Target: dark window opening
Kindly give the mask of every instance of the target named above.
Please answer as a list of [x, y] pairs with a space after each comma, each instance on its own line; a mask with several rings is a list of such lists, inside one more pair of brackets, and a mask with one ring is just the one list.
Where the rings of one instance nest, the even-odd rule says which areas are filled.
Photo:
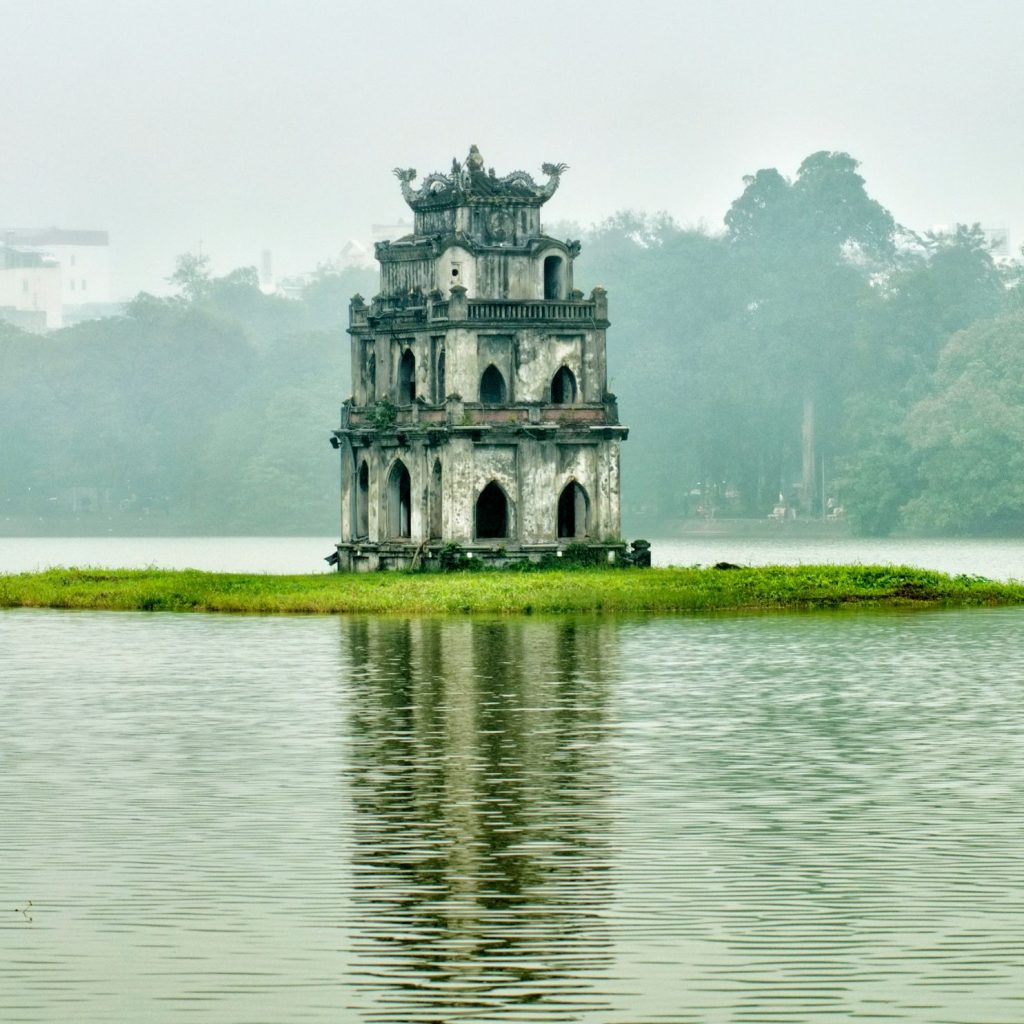
[[442, 468], [439, 460], [435, 460], [431, 480], [429, 503], [429, 513], [430, 539], [440, 539], [442, 535]]
[[435, 401], [439, 404], [444, 402], [446, 397], [445, 382], [445, 353], [443, 348], [437, 358], [436, 387]]
[[389, 476], [387, 492], [387, 513], [388, 537], [401, 539], [411, 537], [411, 480], [409, 472], [401, 461], [396, 461]]
[[506, 397], [506, 386], [503, 376], [495, 366], [491, 363], [483, 373], [480, 384], [480, 402], [489, 405], [499, 405], [504, 404]]
[[588, 522], [589, 500], [584, 489], [576, 481], [571, 481], [563, 490], [559, 498], [558, 507], [558, 530], [557, 534], [559, 538], [569, 538], [586, 537], [588, 530]]
[[368, 357], [366, 370], [367, 392], [368, 401], [371, 402], [375, 400], [376, 394], [376, 362], [375, 355], [372, 351]]
[[562, 366], [554, 376], [551, 386], [551, 402], [556, 405], [573, 404], [576, 399], [577, 392], [575, 376], [568, 367]]
[[368, 519], [369, 501], [369, 472], [367, 463], [364, 459], [359, 467], [356, 492], [356, 527], [355, 534], [357, 538], [367, 537], [369, 533]]
[[564, 298], [563, 279], [563, 259], [558, 256], [547, 256], [544, 261], [544, 299], [549, 300], [555, 300]]
[[416, 385], [415, 378], [416, 374], [415, 357], [411, 349], [407, 349], [403, 354], [399, 369], [399, 385], [398, 404], [403, 405], [411, 404], [415, 400], [416, 394]]
[[476, 535], [478, 539], [505, 538], [508, 534], [508, 505], [506, 496], [498, 484], [491, 481], [481, 492], [476, 504]]

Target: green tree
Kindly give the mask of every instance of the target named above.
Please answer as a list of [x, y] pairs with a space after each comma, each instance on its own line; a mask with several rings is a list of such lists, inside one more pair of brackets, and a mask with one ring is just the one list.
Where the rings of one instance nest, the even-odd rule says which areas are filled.
[[208, 255], [188, 252], [180, 255], [176, 259], [174, 272], [167, 278], [167, 282], [177, 288], [188, 301], [195, 301], [204, 297], [207, 292], [211, 277], [211, 261]]
[[910, 447], [920, 456], [921, 493], [907, 504], [905, 514], [911, 527], [943, 533], [1020, 532], [1024, 529], [1024, 314], [1018, 313], [978, 323], [953, 336], [941, 353], [932, 393], [910, 409], [905, 428]]

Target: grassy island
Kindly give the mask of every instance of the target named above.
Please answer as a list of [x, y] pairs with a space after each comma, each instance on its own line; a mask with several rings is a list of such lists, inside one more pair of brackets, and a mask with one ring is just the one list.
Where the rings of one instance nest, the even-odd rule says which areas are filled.
[[39, 573], [0, 576], [0, 607], [276, 614], [392, 613], [400, 614], [663, 613], [792, 610], [863, 607], [923, 607], [1024, 604], [1024, 585], [894, 566], [800, 566], [751, 568], [565, 569], [529, 572], [328, 574], [291, 576], [156, 570], [54, 569]]

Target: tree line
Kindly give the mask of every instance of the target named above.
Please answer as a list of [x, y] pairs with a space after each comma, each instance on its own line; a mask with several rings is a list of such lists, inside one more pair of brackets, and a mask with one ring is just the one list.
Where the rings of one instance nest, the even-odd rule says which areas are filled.
[[[782, 507], [813, 517], [842, 506], [853, 530], [871, 535], [900, 530], [949, 533], [1024, 532], [1024, 474], [1024, 309], [1020, 263], [997, 264], [979, 226], [962, 226], [943, 234], [911, 232], [869, 194], [855, 160], [846, 153], [811, 154], [791, 178], [772, 168], [747, 177], [720, 231], [682, 227], [667, 216], [624, 211], [585, 231], [553, 226], [551, 233], [583, 235], [576, 281], [606, 286], [610, 294], [609, 377], [632, 436], [622, 449], [625, 528], [655, 530], [690, 516], [763, 517]], [[84, 323], [39, 338], [0, 323], [0, 530], [145, 529], [216, 533], [334, 533], [337, 527], [338, 466], [327, 439], [349, 390], [348, 297], [376, 292], [375, 272], [321, 268], [296, 299], [262, 294], [252, 267], [214, 278], [204, 257], [180, 256], [171, 279], [180, 294], [166, 299], [140, 293], [118, 317]]]
[[980, 226], [959, 226], [946, 233], [914, 233], [869, 195], [856, 161], [846, 153], [818, 152], [805, 159], [792, 179], [771, 168], [747, 177], [719, 232], [682, 228], [668, 217], [621, 212], [589, 233], [578, 271], [610, 287], [609, 362], [624, 421], [634, 428], [624, 450], [624, 506], [658, 524], [687, 515], [763, 517], [782, 507], [807, 517], [842, 507], [854, 532], [880, 536], [898, 530], [938, 533], [1024, 532], [1024, 511], [1016, 465], [1024, 450], [1024, 309], [1020, 262], [999, 265]]
[[171, 278], [181, 295], [165, 299], [142, 293], [126, 305], [123, 316], [83, 323], [39, 337], [0, 324], [0, 531], [120, 531], [183, 532], [217, 534], [333, 534], [338, 527], [338, 458], [327, 442], [348, 389], [349, 359], [346, 333], [348, 297], [374, 287], [375, 275], [364, 271], [319, 271], [295, 300], [262, 293], [253, 267], [213, 278], [206, 259], [184, 255]]

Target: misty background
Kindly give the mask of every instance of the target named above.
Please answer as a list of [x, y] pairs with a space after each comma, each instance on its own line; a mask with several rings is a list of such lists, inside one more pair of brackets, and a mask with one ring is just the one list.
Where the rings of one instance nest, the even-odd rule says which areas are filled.
[[9, 84], [0, 98], [6, 146], [0, 169], [0, 227], [109, 231], [112, 315], [42, 334], [0, 324], [0, 532], [91, 530], [330, 533], [337, 531], [337, 464], [326, 440], [348, 386], [347, 298], [374, 293], [375, 273], [338, 257], [352, 240], [370, 249], [375, 227], [411, 219], [390, 169], [444, 170], [474, 142], [500, 173], [562, 160], [572, 168], [544, 214], [549, 233], [583, 238], [576, 284], [610, 289], [609, 378], [632, 436], [623, 448], [624, 528], [636, 531], [694, 516], [767, 517], [781, 504], [817, 518], [841, 508], [855, 531], [1015, 532], [1024, 528], [1019, 462], [1024, 432], [1018, 252], [1024, 233], [1021, 43], [1024, 20], [1016, 4], [931, 2], [540, 4], [429, 8], [413, 3], [38, 2], [4, 5], [0, 54]]

